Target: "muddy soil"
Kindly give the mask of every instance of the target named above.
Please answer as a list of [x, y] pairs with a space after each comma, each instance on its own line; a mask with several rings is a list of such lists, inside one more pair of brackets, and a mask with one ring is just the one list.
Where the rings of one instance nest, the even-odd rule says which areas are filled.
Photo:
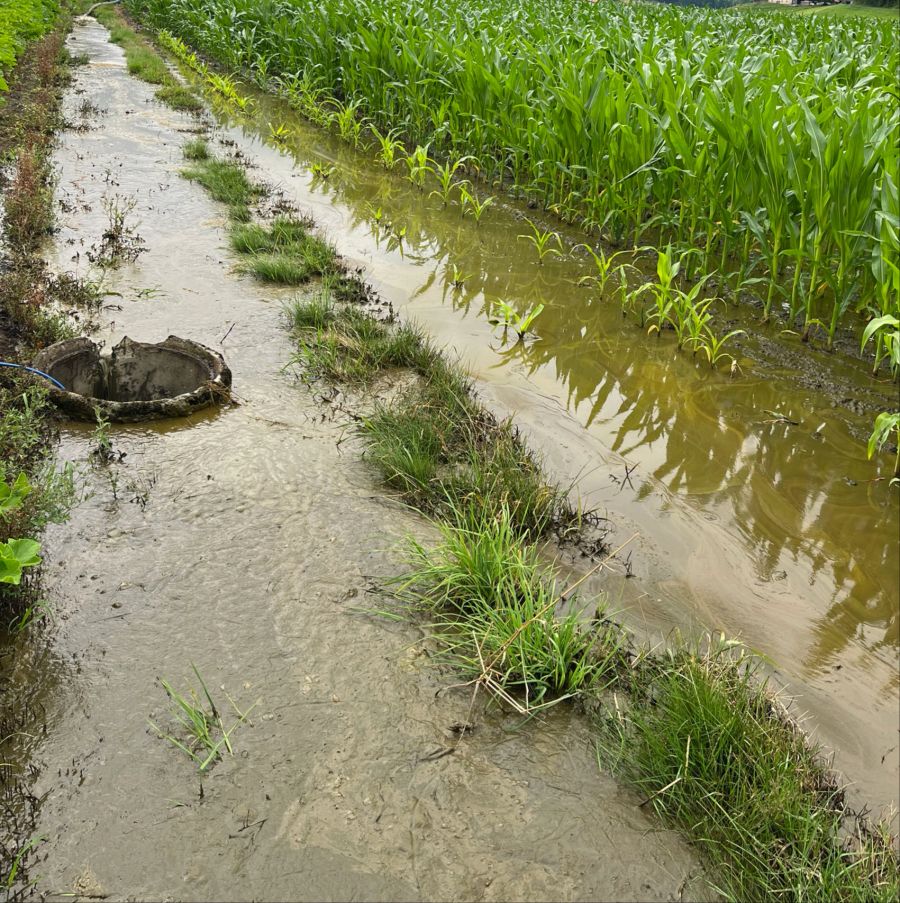
[[[58, 266], [86, 272], [86, 249], [104, 232], [103, 198], [132, 198], [146, 253], [107, 276], [108, 302], [98, 336], [113, 344], [123, 335], [154, 342], [174, 333], [222, 350], [233, 374], [237, 405], [175, 421], [111, 429], [115, 460], [91, 465], [92, 430], [73, 424], [64, 427], [61, 455], [82, 467], [90, 492], [67, 525], [47, 532], [46, 590], [58, 614], [52, 628], [27, 635], [34, 652], [16, 657], [46, 716], [46, 734], [35, 731], [25, 752], [40, 773], [33, 790], [46, 797], [34, 832], [43, 838], [30, 874], [46, 898], [181, 899], [676, 899], [704, 896], [697, 863], [687, 846], [638, 806], [640, 800], [597, 769], [584, 720], [564, 708], [531, 725], [471, 705], [468, 691], [440, 692], [455, 678], [438, 667], [420, 630], [359, 612], [388, 604], [372, 587], [399, 567], [389, 548], [405, 531], [426, 532], [425, 523], [380, 493], [342, 423], [287, 370], [292, 351], [281, 322], [284, 291], [268, 289], [235, 273], [226, 246], [223, 211], [180, 175], [181, 147], [198, 122], [154, 103], [151, 88], [127, 76], [121, 52], [96, 23], [77, 26], [68, 43], [72, 52], [89, 54], [66, 104], [77, 105], [83, 93], [107, 112], [89, 128], [63, 134], [57, 154], [62, 228], [57, 241]], [[186, 689], [195, 664], [220, 700], [227, 691], [242, 708], [257, 703], [249, 721], [234, 733], [235, 751], [202, 779], [186, 756], [156, 735], [147, 719], [171, 727], [160, 677]], [[459, 740], [458, 725], [471, 720], [475, 732]]]

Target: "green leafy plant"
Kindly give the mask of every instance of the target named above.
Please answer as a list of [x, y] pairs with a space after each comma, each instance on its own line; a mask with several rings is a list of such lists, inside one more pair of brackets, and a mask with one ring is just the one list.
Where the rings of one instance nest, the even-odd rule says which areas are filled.
[[451, 194], [454, 187], [461, 188], [470, 184], [468, 180], [456, 180], [456, 174], [472, 158], [468, 155], [447, 163], [442, 166], [435, 164], [433, 172], [439, 184], [439, 189], [432, 191], [428, 197], [439, 197], [445, 207], [449, 204]]
[[726, 344], [737, 335], [746, 334], [744, 330], [733, 330], [722, 336], [717, 336], [712, 329], [704, 325], [703, 332], [695, 347], [699, 348], [707, 358], [711, 368], [716, 368], [722, 361], [731, 360], [731, 374], [735, 373], [737, 369], [737, 362], [733, 355], [725, 350]]
[[423, 146], [418, 146], [409, 154], [405, 158], [405, 162], [408, 170], [407, 175], [408, 180], [421, 190], [424, 186], [427, 173], [434, 172], [431, 165], [432, 161], [428, 155], [429, 145], [427, 144]]
[[891, 314], [887, 314], [872, 319], [867, 325], [863, 333], [861, 344], [861, 351], [873, 338], [876, 346], [873, 372], [877, 373], [882, 360], [887, 357], [892, 375], [896, 378], [900, 375], [900, 318]]
[[377, 159], [380, 164], [387, 169], [393, 169], [405, 149], [402, 141], [397, 138], [400, 130], [395, 128], [383, 134], [374, 126], [370, 124], [369, 128], [378, 145]]
[[478, 197], [465, 186], [460, 187], [461, 207], [462, 215], [471, 215], [475, 220], [476, 224], [480, 223], [481, 218], [488, 206], [492, 204], [495, 199], [491, 196], [486, 197], [480, 202]]
[[277, 143], [281, 144], [285, 142], [291, 134], [291, 129], [285, 124], [283, 123], [276, 125], [270, 122], [269, 127], [269, 133], [271, 138]]
[[[19, 585], [25, 568], [37, 566], [41, 561], [39, 554], [41, 548], [40, 543], [32, 539], [16, 538], [0, 543], [0, 583]], [[19, 509], [32, 491], [32, 486], [25, 473], [21, 471], [13, 482], [0, 479], [0, 519], [5, 519], [14, 511]]]
[[[537, 252], [539, 265], [543, 265], [544, 258], [549, 255], [559, 256], [563, 253], [561, 240], [559, 234], [554, 231], [543, 231], [530, 220], [525, 219], [532, 230], [532, 234], [521, 234], [517, 236], [518, 240], [526, 240], [530, 242]], [[551, 246], [551, 242], [555, 242], [555, 247]]]
[[614, 268], [615, 260], [630, 252], [620, 251], [608, 254], [602, 246], [595, 249], [587, 244], [582, 244], [581, 247], [587, 250], [594, 262], [596, 270], [595, 274], [584, 276], [579, 280], [579, 284], [588, 285], [594, 285], [598, 290], [600, 294], [604, 293], [608, 282], [613, 272], [617, 272], [621, 278], [624, 274], [624, 268], [636, 269], [630, 264], [624, 263]]

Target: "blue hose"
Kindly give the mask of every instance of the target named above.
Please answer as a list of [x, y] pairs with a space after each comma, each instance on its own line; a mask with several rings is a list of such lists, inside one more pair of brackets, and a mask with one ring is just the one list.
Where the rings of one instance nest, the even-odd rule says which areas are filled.
[[46, 373], [37, 369], [24, 365], [10, 362], [0, 361], [0, 367], [8, 367], [21, 369], [43, 377], [48, 380], [61, 390], [66, 391], [62, 383], [61, 383], [53, 377]]

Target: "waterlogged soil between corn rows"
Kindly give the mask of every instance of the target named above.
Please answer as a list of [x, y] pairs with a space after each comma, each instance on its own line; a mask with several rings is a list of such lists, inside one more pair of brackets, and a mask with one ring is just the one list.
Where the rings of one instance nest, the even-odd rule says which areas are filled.
[[[232, 272], [222, 209], [179, 173], [182, 145], [198, 122], [152, 102], [152, 88], [130, 78], [104, 29], [93, 23], [76, 27], [68, 47], [91, 58], [78, 72], [65, 106], [70, 115], [86, 96], [100, 109], [88, 129], [63, 133], [57, 154], [61, 227], [56, 249], [60, 264], [85, 272], [87, 251], [107, 226], [104, 199], [135, 199], [132, 217], [146, 250], [111, 276], [99, 337], [158, 341], [173, 332], [222, 349], [232, 369], [238, 405], [179, 422], [111, 429], [114, 450], [125, 457], [106, 466], [88, 466], [93, 432], [71, 424], [63, 429], [62, 456], [84, 466], [92, 495], [47, 536], [46, 593], [58, 611], [52, 627], [24, 635], [16, 679], [32, 689], [31, 707], [44, 713], [48, 730], [30, 737], [22, 766], [40, 769], [33, 792], [47, 795], [34, 832], [42, 838], [29, 874], [43, 896], [127, 899], [678, 899], [703, 895], [697, 863], [686, 845], [638, 806], [640, 800], [597, 769], [585, 723], [564, 708], [531, 725], [475, 710], [475, 733], [459, 742], [456, 728], [471, 715], [465, 690], [437, 695], [454, 677], [434, 666], [418, 629], [353, 613], [386, 604], [372, 584], [398, 567], [386, 550], [405, 530], [426, 531], [422, 521], [383, 496], [347, 435], [347, 426], [282, 368], [292, 351], [281, 320], [283, 293]], [[235, 758], [227, 757], [202, 780], [188, 757], [156, 736], [147, 718], [169, 726], [160, 676], [182, 689], [192, 685], [194, 664], [222, 703], [226, 690], [242, 709], [256, 703], [250, 721], [234, 733]]]

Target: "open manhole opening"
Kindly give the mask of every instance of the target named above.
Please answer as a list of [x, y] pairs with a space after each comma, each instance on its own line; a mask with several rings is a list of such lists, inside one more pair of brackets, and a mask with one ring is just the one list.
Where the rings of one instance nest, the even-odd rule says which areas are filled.
[[76, 419], [94, 421], [98, 413], [111, 422], [129, 422], [182, 416], [229, 399], [232, 374], [221, 355], [201, 344], [174, 336], [170, 336], [160, 343], [141, 343], [125, 337], [106, 354], [100, 345], [84, 337], [65, 340], [42, 350], [33, 360], [33, 367], [52, 378], [50, 397], [58, 407]]

